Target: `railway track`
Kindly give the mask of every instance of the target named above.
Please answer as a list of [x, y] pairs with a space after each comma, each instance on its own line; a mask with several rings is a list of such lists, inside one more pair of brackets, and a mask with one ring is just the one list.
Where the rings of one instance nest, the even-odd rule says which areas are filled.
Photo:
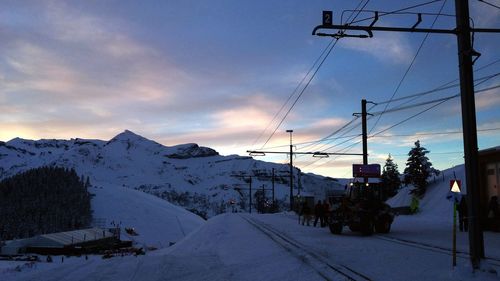
[[[438, 246], [420, 242], [388, 236], [389, 235], [374, 235], [373, 237], [377, 239], [386, 241], [415, 248], [422, 249], [451, 256], [452, 256], [452, 249], [446, 247]], [[498, 270], [500, 270], [500, 259], [495, 258], [491, 257], [487, 257], [482, 260], [486, 263], [494, 267]], [[457, 258], [468, 259], [470, 258], [468, 252], [456, 251]]]
[[257, 229], [304, 263], [310, 266], [322, 277], [326, 280], [341, 280], [364, 281], [371, 281], [371, 278], [355, 270], [344, 265], [332, 263], [328, 258], [317, 253], [295, 240], [289, 237], [285, 234], [266, 224], [254, 219], [241, 216], [246, 221]]

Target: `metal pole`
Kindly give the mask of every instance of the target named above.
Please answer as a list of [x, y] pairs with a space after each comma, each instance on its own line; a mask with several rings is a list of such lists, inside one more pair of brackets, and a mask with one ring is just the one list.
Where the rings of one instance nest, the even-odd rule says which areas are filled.
[[293, 130], [287, 130], [286, 132], [290, 133], [290, 211], [294, 210], [293, 209], [293, 201], [294, 203], [293, 194], [293, 153], [292, 136]]
[[363, 153], [363, 165], [367, 165], [368, 163], [367, 141], [367, 112], [366, 107], [367, 101], [364, 99], [361, 100], [362, 112], [362, 133]]
[[[452, 249], [452, 253], [453, 257], [452, 262], [454, 268], [456, 265], [456, 219], [457, 205], [455, 201], [453, 201], [453, 235], [452, 244], [453, 242]], [[455, 200], [454, 198], [453, 200]]]
[[252, 178], [250, 175], [249, 188], [249, 203], [250, 201], [249, 212], [251, 215], [252, 211]]
[[469, 239], [470, 257], [473, 269], [478, 269], [480, 266], [480, 261], [484, 254], [483, 234], [480, 224], [480, 201], [478, 159], [478, 150], [476, 120], [473, 77], [472, 56], [474, 52], [471, 43], [471, 32], [469, 20], [469, 13], [468, 0], [455, 0], [458, 52], [459, 64], [463, 133], [464, 145], [466, 181], [469, 224]]
[[275, 195], [275, 170], [276, 169], [272, 168], [272, 201], [274, 205]]
[[[362, 111], [362, 135], [363, 155], [363, 165], [368, 165], [368, 159], [367, 138], [367, 111], [366, 107], [367, 103], [366, 99], [362, 99], [361, 101]], [[366, 185], [368, 182], [368, 178], [364, 176], [364, 184]]]

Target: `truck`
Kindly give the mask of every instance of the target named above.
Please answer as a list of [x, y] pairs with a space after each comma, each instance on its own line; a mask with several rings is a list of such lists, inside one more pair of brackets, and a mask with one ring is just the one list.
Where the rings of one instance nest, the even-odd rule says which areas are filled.
[[383, 186], [379, 183], [354, 182], [346, 187], [345, 192], [341, 193], [330, 194], [328, 198], [331, 208], [327, 221], [331, 233], [336, 234], [341, 234], [343, 230], [344, 226], [348, 226], [351, 231], [360, 232], [364, 235], [372, 235], [375, 231], [378, 233], [386, 233], [390, 232], [391, 227], [394, 217], [391, 207], [382, 200]]

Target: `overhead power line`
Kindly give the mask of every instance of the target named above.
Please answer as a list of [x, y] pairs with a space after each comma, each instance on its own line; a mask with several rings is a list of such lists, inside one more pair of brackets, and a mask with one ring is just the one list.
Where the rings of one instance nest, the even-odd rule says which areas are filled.
[[[337, 45], [338, 39], [335, 39], [335, 40], [332, 45], [331, 45], [321, 61], [316, 68], [316, 69], [312, 74], [305, 85], [300, 92], [296, 98], [281, 120], [268, 138], [265, 142], [261, 147], [262, 150], [265, 146], [270, 140], [274, 135], [279, 128], [287, 117], [296, 104], [310, 84], [310, 83], [326, 60], [335, 46]], [[366, 7], [370, 0], [366, 0], [365, 4], [363, 6], [354, 17], [353, 20], [354, 21], [362, 10]], [[362, 4], [364, 0], [363, 0], [358, 4], [357, 8]], [[353, 13], [350, 15], [354, 15], [354, 11]]]
[[[451, 99], [460, 97], [460, 93], [454, 95], [428, 101], [410, 105], [392, 108], [384, 111], [372, 113], [370, 113], [374, 116], [378, 116], [386, 113], [390, 113], [404, 110], [422, 106], [425, 105], [443, 101], [446, 101]], [[496, 85], [494, 86], [475, 91], [476, 94], [484, 92], [495, 89], [500, 88], [500, 85]]]
[[[437, 2], [441, 2], [446, 0], [433, 0], [435, 1], [431, 1], [415, 5], [392, 11], [388, 12], [379, 12], [378, 18], [388, 15], [395, 14], [400, 12], [409, 10], [420, 7], [432, 4]], [[371, 20], [375, 18], [374, 16], [365, 18], [355, 21], [351, 22], [351, 24], [356, 23], [362, 22], [367, 20]]]
[[[406, 118], [399, 122], [372, 135], [372, 137], [376, 136], [391, 129], [404, 123], [428, 111], [442, 104], [447, 101], [460, 96], [460, 94], [455, 95], [451, 96], [438, 100], [437, 103], [407, 118]], [[484, 89], [475, 91], [476, 93], [490, 90], [498, 88], [500, 88], [500, 84], [495, 86]], [[488, 80], [484, 80], [481, 82], [476, 84], [475, 86], [476, 86], [487, 81]]]
[[[443, 135], [461, 134], [464, 132], [462, 131], [450, 131], [446, 132], [434, 132], [424, 133], [404, 134], [394, 134], [386, 135], [368, 136], [368, 138], [380, 138], [401, 137], [405, 137], [422, 136]], [[479, 129], [476, 131], [480, 132], [497, 131], [500, 131], [500, 127], [496, 127], [494, 128]]]
[[326, 54], [323, 58], [318, 66], [308, 80], [305, 86], [304, 86], [295, 100], [285, 114], [281, 120], [271, 134], [262, 146], [261, 148], [262, 150], [265, 146], [270, 140], [274, 135], [278, 129], [282, 124], [289, 114], [300, 98], [302, 96], [312, 80], [316, 75], [319, 70], [330, 54], [333, 49], [336, 45], [339, 39], [335, 39], [334, 45], [333, 43], [330, 48]]
[[[270, 136], [262, 146], [261, 149], [266, 145], [281, 125], [298, 100], [302, 95], [316, 74], [319, 69], [330, 53], [336, 44], [339, 39], [332, 39], [332, 40], [323, 51], [311, 68], [298, 85], [281, 108], [275, 115], [271, 121], [262, 132], [252, 146], [259, 140], [279, 114], [280, 114], [285, 106], [295, 94], [309, 74], [320, 59], [324, 55], [323, 59], [316, 69], [316, 70], [313, 74], [292, 105], [278, 125], [274, 130]], [[363, 6], [355, 16], [354, 15], [353, 22], [359, 14], [366, 6], [370, 0], [366, 0]], [[365, 0], [361, 0], [358, 4], [355, 9], [358, 9]], [[250, 162], [246, 170], [250, 169], [251, 164]], [[350, 19], [355, 13], [353, 12], [349, 18]]]
[[[448, 152], [432, 152], [432, 154], [462, 154], [465, 152], [461, 151], [452, 151]], [[408, 156], [408, 154], [391, 154], [391, 156]]]
[[319, 140], [308, 142], [311, 144], [301, 148], [301, 149], [305, 149], [324, 141], [329, 140], [334, 140], [338, 138], [332, 138], [332, 136], [333, 136], [341, 131], [350, 125], [360, 117], [355, 117], [350, 121], [345, 124], [335, 131], [327, 136]]
[[[318, 150], [326, 145], [321, 146], [316, 150], [324, 152], [335, 147], [339, 146], [360, 136], [360, 134], [356, 135], [347, 136], [343, 136], [327, 139], [330, 140], [335, 140], [349, 137], [350, 139], [322, 150]], [[453, 86], [446, 86], [449, 84], [454, 82], [459, 79], [456, 79], [440, 86], [435, 89], [429, 91], [400, 98], [400, 100], [415, 96], [424, 95], [428, 93], [444, 89], [445, 88], [450, 88]], [[476, 86], [481, 84], [493, 78], [498, 76], [500, 73], [495, 74], [486, 76], [479, 78], [474, 81], [478, 82]], [[499, 62], [500, 62], [500, 58], [494, 61], [476, 69], [475, 71], [479, 71], [491, 66]], [[428, 104], [434, 103], [442, 101], [442, 99], [438, 99], [440, 100], [435, 100], [421, 104], [415, 104], [410, 107], [422, 106]], [[500, 85], [478, 90], [475, 92], [478, 93], [494, 89], [500, 87]], [[307, 165], [302, 167], [303, 168], [311, 165], [320, 161], [322, 159], [316, 159]], [[357, 125], [342, 134], [344, 135], [349, 132], [358, 127], [360, 124]], [[452, 98], [459, 97], [456, 95], [443, 98], [447, 100]], [[372, 135], [368, 138], [384, 137], [386, 136]], [[386, 113], [392, 112], [392, 108], [390, 111], [386, 111]], [[325, 138], [320, 140], [321, 141], [327, 140]], [[380, 102], [376, 104], [384, 103], [385, 102]], [[488, 132], [488, 129], [483, 130]], [[313, 142], [307, 142], [310, 143], [315, 143]], [[372, 117], [367, 118], [371, 119]], [[374, 113], [375, 115], [378, 113]]]
[[[457, 84], [448, 85], [458, 80], [454, 80], [447, 83], [431, 90], [426, 91], [394, 99], [392, 101], [390, 100], [379, 102], [375, 102], [377, 106], [378, 105], [386, 104], [391, 102], [395, 102], [407, 99], [416, 97], [420, 97], [434, 93], [435, 93], [460, 86], [461, 85]], [[488, 80], [500, 75], [500, 71], [496, 73], [491, 75], [481, 77], [474, 80], [476, 82], [480, 82], [486, 80]]]
[[[381, 17], [387, 15], [398, 13], [412, 9], [435, 3], [445, 1], [443, 0], [434, 0], [436, 1], [431, 1], [416, 5], [411, 6], [396, 10], [388, 12], [383, 12], [379, 13], [379, 17]], [[349, 123], [325, 137], [316, 141], [318, 144], [326, 139], [331, 137], [338, 133], [346, 126], [353, 121], [352, 119]], [[374, 17], [370, 17], [364, 19], [351, 21], [350, 24], [356, 23], [370, 19], [374, 19]], [[377, 105], [373, 105], [367, 110], [370, 110], [376, 106]], [[341, 16], [341, 22], [343, 22], [343, 20], [342, 20], [344, 12], [343, 12]], [[347, 10], [352, 12], [354, 10]], [[454, 80], [453, 82], [457, 81], [458, 80]], [[357, 119], [358, 117], [354, 118]], [[442, 8], [440, 11], [441, 12]], [[437, 15], [439, 14], [434, 14]]]
[[484, 0], [478, 0], [478, 1], [488, 5], [494, 7], [498, 9], [500, 9], [500, 6], [498, 6], [494, 4], [488, 2]]
[[[355, 146], [361, 143], [363, 141], [358, 141], [340, 150], [337, 151], [346, 153], [350, 151]], [[339, 156], [332, 157], [331, 159], [311, 169], [310, 171], [312, 171], [316, 169], [334, 161], [343, 156], [339, 155]], [[303, 167], [301, 168], [303, 169], [308, 166], [317, 162], [316, 160], [315, 162], [314, 162]], [[320, 158], [318, 161], [321, 160]]]
[[374, 134], [373, 136], [376, 136], [391, 129], [408, 121], [430, 110], [438, 106], [452, 98], [448, 98], [434, 105], [430, 106], [430, 107], [415, 114], [393, 125]]
[[[409, 73], [415, 62], [417, 57], [422, 49], [426, 41], [430, 34], [430, 32], [427, 32], [424, 37], [419, 46], [410, 64], [403, 75], [393, 93], [388, 103], [385, 105], [384, 110], [378, 117], [375, 123], [370, 130], [369, 133], [371, 133], [375, 128], [379, 122], [382, 116], [391, 102], [394, 97], [395, 97], [403, 83]], [[439, 17], [439, 15], [442, 11], [446, 3], [446, 0], [445, 0], [441, 6], [438, 13], [434, 19], [430, 27], [430, 29], [432, 29], [437, 21]]]
[[335, 39], [332, 39], [326, 47], [321, 53], [307, 72], [284, 103], [268, 124], [266, 127], [260, 134], [257, 138], [252, 145], [253, 146], [258, 142], [264, 133], [268, 130], [271, 125], [276, 119], [278, 116], [283, 110], [286, 105], [297, 92], [300, 87], [304, 82], [305, 80], [321, 59], [335, 41]]
[[[355, 134], [357, 135], [353, 135], [334, 137], [326, 139], [324, 140], [335, 140], [348, 138], [356, 136], [360, 136], [360, 134]], [[307, 145], [313, 143], [317, 143], [316, 139], [315, 141], [311, 141], [296, 143], [294, 143], [294, 146]], [[279, 146], [267, 147], [267, 149], [273, 149], [278, 148], [289, 147], [289, 145], [277, 145]], [[301, 148], [297, 148], [297, 150], [302, 150], [306, 147], [299, 147]]]

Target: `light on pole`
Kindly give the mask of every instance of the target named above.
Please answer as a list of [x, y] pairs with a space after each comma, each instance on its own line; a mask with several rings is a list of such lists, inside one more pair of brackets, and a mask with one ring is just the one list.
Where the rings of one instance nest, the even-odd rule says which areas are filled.
[[293, 130], [286, 130], [287, 133], [290, 133], [290, 211], [294, 210], [293, 209], [293, 201], [294, 203], [293, 196], [293, 151], [292, 136]]

